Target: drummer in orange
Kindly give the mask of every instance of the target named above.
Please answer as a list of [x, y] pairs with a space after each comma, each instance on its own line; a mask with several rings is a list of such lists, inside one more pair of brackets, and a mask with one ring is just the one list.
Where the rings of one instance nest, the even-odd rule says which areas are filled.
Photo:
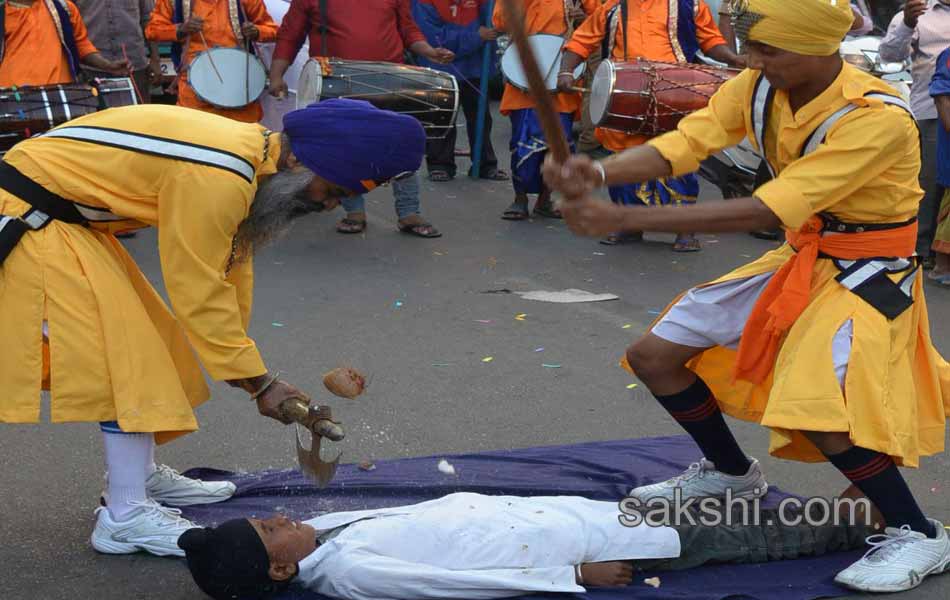
[[[511, 151], [511, 172], [515, 195], [514, 202], [504, 211], [502, 218], [508, 220], [525, 220], [529, 217], [528, 194], [538, 194], [538, 199], [534, 208], [534, 215], [561, 219], [560, 213], [552, 203], [550, 190], [544, 186], [540, 171], [547, 148], [541, 125], [534, 110], [535, 103], [528, 94], [507, 82], [501, 104], [501, 113], [508, 116], [512, 122]], [[599, 0], [572, 0], [552, 2], [548, 0], [523, 0], [524, 6], [526, 31], [527, 35], [548, 34], [569, 37], [573, 31], [575, 22], [593, 13], [600, 5]], [[572, 123], [581, 106], [581, 94], [571, 91], [556, 94], [554, 102], [567, 138], [571, 139]], [[502, 31], [506, 30], [509, 21], [502, 2], [496, 2], [493, 21], [495, 28]]]
[[[188, 82], [186, 69], [198, 54], [211, 48], [218, 47], [253, 49], [253, 42], [275, 42], [278, 27], [268, 13], [262, 0], [157, 0], [151, 19], [146, 28], [146, 36], [150, 41], [165, 42], [174, 42], [173, 55], [179, 75], [178, 96], [178, 105], [221, 115], [243, 122], [258, 122], [264, 115], [259, 101], [255, 101], [241, 108], [233, 109], [219, 108], [200, 99]], [[244, 77], [243, 72], [233, 76]], [[229, 73], [221, 73], [224, 78]]]
[[117, 75], [129, 75], [129, 61], [112, 61], [103, 57], [88, 39], [86, 29], [77, 7], [70, 0], [17, 0], [13, 2], [6, 2], [4, 8], [4, 20], [0, 25], [0, 87], [43, 85], [74, 82], [82, 64]]
[[[602, 47], [603, 55], [617, 61], [643, 59], [673, 63], [695, 62], [698, 50], [711, 58], [730, 65], [744, 65], [744, 61], [732, 51], [720, 32], [706, 3], [701, 0], [624, 0], [628, 6], [622, 7], [619, 0], [610, 0], [594, 13], [574, 34], [566, 46], [558, 81], [562, 90], [575, 85], [571, 72], [597, 49]], [[662, 178], [635, 185], [614, 186], [608, 191], [613, 202], [623, 205], [686, 205], [695, 203], [699, 190], [698, 177], [692, 173], [679, 177]], [[596, 131], [597, 138], [609, 151], [616, 152], [645, 143], [650, 138], [601, 128]], [[680, 233], [673, 246], [674, 251], [691, 252], [700, 250], [700, 242], [692, 233]], [[609, 235], [602, 243], [612, 245], [642, 239], [642, 232], [618, 232]], [[621, 24], [623, 11], [627, 11], [626, 32]]]

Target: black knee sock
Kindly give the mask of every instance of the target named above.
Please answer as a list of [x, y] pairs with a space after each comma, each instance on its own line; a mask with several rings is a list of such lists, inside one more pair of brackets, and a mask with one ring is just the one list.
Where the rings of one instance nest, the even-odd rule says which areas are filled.
[[747, 457], [740, 447], [725, 422], [723, 416], [711, 391], [702, 379], [697, 377], [696, 382], [680, 393], [668, 396], [656, 396], [657, 400], [697, 443], [707, 459], [713, 462], [718, 470], [730, 475], [740, 476], [747, 473], [751, 464]]
[[915, 531], [923, 533], [932, 538], [936, 536], [935, 527], [923, 514], [892, 458], [887, 455], [855, 446], [843, 453], [827, 456], [834, 466], [859, 488], [880, 511], [890, 527], [898, 528], [907, 524]]

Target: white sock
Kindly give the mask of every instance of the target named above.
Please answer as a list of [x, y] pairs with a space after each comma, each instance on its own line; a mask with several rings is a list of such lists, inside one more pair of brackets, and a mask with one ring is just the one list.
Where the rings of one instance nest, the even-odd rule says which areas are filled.
[[154, 435], [148, 433], [149, 437], [149, 454], [148, 461], [145, 472], [146, 479], [152, 475], [157, 469], [157, 466], [155, 460], [155, 449], [156, 445], [154, 439]]
[[103, 432], [108, 478], [108, 508], [113, 519], [123, 521], [136, 507], [131, 505], [132, 502], [143, 502], [147, 499], [145, 481], [145, 470], [149, 460], [150, 447], [154, 445], [153, 434], [120, 434]]

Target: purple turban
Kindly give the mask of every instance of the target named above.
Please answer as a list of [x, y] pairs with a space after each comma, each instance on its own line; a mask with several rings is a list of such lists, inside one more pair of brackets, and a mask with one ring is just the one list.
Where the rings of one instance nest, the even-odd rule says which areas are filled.
[[284, 131], [289, 137], [292, 151], [300, 162], [322, 178], [354, 192], [365, 192], [399, 175], [418, 170], [425, 152], [426, 140], [423, 128], [417, 120], [409, 116], [379, 109], [365, 101], [345, 99], [329, 99], [286, 114], [283, 119]]

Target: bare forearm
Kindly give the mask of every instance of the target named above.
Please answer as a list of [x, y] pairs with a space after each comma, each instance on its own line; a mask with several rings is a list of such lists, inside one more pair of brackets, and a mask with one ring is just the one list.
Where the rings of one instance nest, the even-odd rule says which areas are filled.
[[638, 183], [672, 175], [672, 169], [670, 163], [654, 147], [647, 145], [642, 145], [624, 151], [607, 158], [602, 162], [605, 174], [605, 185], [611, 186]]
[[270, 77], [273, 79], [278, 79], [283, 77], [290, 65], [290, 61], [285, 59], [274, 58], [270, 68]]
[[573, 73], [577, 66], [581, 64], [584, 60], [582, 57], [577, 54], [570, 51], [565, 51], [562, 55], [562, 59], [560, 69], [560, 73]]
[[728, 45], [722, 44], [706, 50], [706, 55], [715, 60], [724, 63], [733, 67], [745, 67], [746, 63], [745, 59], [736, 54]]
[[420, 56], [426, 56], [432, 53], [434, 49], [428, 42], [424, 41], [417, 41], [409, 46], [409, 50], [413, 53]]
[[99, 53], [95, 52], [86, 56], [82, 59], [82, 62], [96, 70], [105, 71], [111, 70], [114, 66], [112, 62], [106, 59]]
[[725, 201], [710, 201], [687, 207], [677, 206], [666, 206], [646, 208], [634, 207], [625, 209], [622, 222], [618, 230], [633, 230], [676, 233], [702, 232], [709, 233], [743, 232], [759, 230], [771, 230], [779, 228], [782, 222], [765, 204], [756, 198], [750, 197]]

